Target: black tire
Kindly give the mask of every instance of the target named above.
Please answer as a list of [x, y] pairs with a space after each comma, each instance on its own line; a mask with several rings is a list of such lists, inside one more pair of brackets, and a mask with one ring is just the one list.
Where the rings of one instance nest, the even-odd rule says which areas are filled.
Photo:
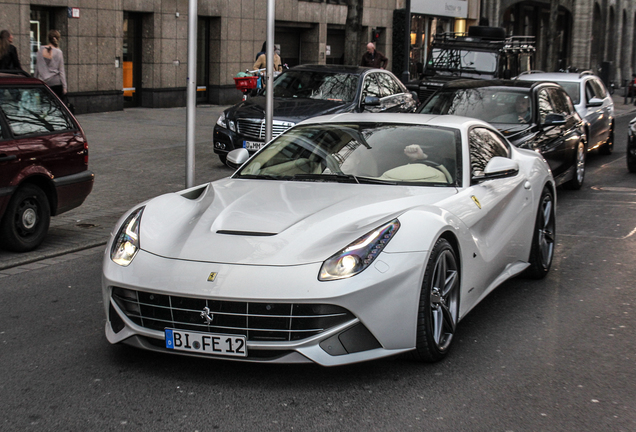
[[628, 140], [627, 149], [627, 153], [626, 157], [627, 161], [627, 167], [630, 173], [636, 173], [636, 143], [631, 139]]
[[50, 212], [49, 201], [45, 193], [36, 186], [28, 184], [17, 189], [12, 198], [0, 223], [0, 243], [4, 249], [20, 252], [32, 251], [41, 244], [48, 231], [50, 220]]
[[413, 352], [413, 357], [417, 360], [427, 362], [434, 362], [443, 359], [447, 354], [451, 346], [459, 316], [460, 286], [460, 272], [459, 263], [455, 251], [447, 240], [439, 238], [432, 250], [427, 264], [420, 297], [417, 321], [417, 331], [416, 348]]
[[524, 276], [534, 279], [540, 279], [546, 276], [549, 272], [554, 254], [555, 238], [556, 240], [555, 229], [556, 225], [555, 220], [555, 209], [553, 193], [545, 186], [540, 199], [535, 224], [529, 261], [530, 265], [525, 271]]
[[585, 166], [587, 149], [584, 141], [580, 140], [577, 146], [574, 163], [575, 172], [573, 178], [564, 185], [566, 188], [573, 190], [578, 190], [582, 187], [585, 176]]
[[609, 137], [605, 143], [599, 147], [599, 154], [604, 155], [611, 155], [613, 151], [614, 145], [614, 123], [612, 122], [610, 129]]

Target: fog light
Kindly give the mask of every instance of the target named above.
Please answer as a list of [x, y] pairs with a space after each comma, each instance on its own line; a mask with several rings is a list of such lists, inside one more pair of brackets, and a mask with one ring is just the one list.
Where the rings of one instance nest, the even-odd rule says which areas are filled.
[[224, 150], [226, 149], [226, 145], [225, 144], [220, 142], [216, 142], [215, 145], [216, 148], [219, 149]]

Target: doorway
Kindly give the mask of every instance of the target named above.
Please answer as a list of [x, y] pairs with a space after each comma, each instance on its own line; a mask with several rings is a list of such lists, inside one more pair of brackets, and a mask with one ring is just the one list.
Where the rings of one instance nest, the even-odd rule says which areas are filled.
[[136, 107], [141, 105], [142, 79], [142, 14], [124, 11], [123, 36], [123, 86], [124, 108]]

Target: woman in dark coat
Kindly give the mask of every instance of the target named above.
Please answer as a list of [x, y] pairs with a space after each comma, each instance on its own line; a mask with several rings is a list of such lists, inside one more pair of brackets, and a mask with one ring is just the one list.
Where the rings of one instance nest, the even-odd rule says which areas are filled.
[[22, 68], [18, 57], [16, 48], [12, 45], [13, 39], [13, 35], [7, 30], [2, 30], [0, 33], [0, 70], [22, 70]]

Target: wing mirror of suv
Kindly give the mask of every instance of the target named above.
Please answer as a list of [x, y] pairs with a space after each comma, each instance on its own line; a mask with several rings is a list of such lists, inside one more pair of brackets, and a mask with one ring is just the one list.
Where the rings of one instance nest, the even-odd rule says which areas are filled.
[[545, 127], [549, 126], [553, 126], [564, 125], [566, 122], [566, 117], [562, 114], [552, 113], [547, 115], [543, 123], [544, 128]]
[[228, 166], [234, 169], [238, 169], [242, 165], [249, 159], [249, 153], [247, 149], [243, 148], [232, 150], [232, 151], [228, 153], [226, 161]]
[[517, 162], [504, 157], [493, 157], [488, 163], [484, 169], [483, 174], [472, 177], [472, 184], [489, 180], [513, 177], [517, 175], [519, 171], [519, 166]]
[[380, 104], [380, 100], [378, 97], [372, 96], [366, 96], [364, 99], [363, 106], [379, 106]]
[[595, 97], [593, 97], [587, 102], [586, 106], [589, 107], [598, 107], [603, 105], [603, 100], [599, 98]]

